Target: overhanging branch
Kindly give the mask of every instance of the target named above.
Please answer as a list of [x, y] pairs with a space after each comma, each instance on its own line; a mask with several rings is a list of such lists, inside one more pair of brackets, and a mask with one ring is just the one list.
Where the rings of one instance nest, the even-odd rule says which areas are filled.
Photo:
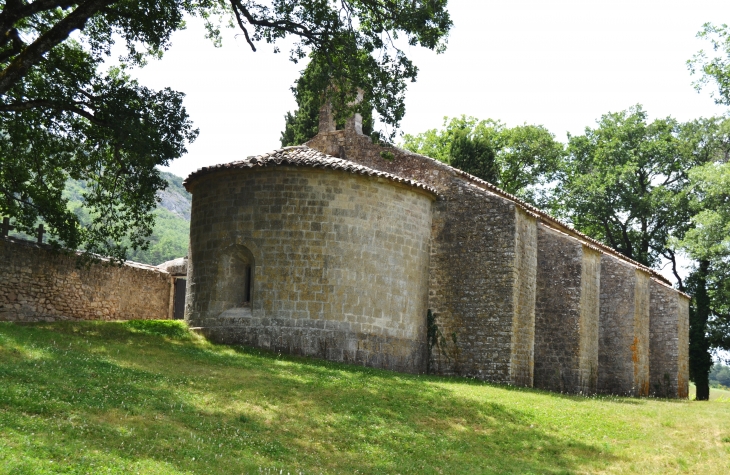
[[58, 111], [67, 111], [85, 118], [95, 125], [107, 128], [111, 128], [111, 124], [100, 120], [91, 113], [79, 107], [87, 104], [77, 103], [70, 104], [66, 103], [62, 103], [46, 100], [36, 100], [34, 101], [18, 102], [7, 104], [0, 104], [0, 112], [19, 112], [39, 108], [52, 109]]
[[70, 33], [78, 29], [83, 29], [88, 19], [103, 8], [116, 2], [118, 0], [87, 0], [38, 38], [14, 58], [8, 66], [0, 72], [0, 95], [7, 93], [17, 82], [21, 80], [31, 67], [38, 63], [43, 57], [47, 53], [53, 48], [67, 39]]

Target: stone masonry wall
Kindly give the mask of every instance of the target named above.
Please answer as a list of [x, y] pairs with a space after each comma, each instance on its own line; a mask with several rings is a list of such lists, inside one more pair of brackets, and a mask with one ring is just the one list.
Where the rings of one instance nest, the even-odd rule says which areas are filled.
[[650, 394], [660, 397], [683, 398], [688, 396], [688, 368], [686, 363], [688, 350], [688, 299], [664, 284], [652, 279], [650, 283]]
[[648, 396], [649, 389], [649, 275], [611, 256], [603, 255], [601, 259], [600, 294], [598, 381], [598, 391], [603, 393], [636, 396]]
[[445, 198], [435, 203], [429, 291], [429, 307], [433, 311], [440, 334], [438, 345], [432, 349], [433, 371], [439, 374], [456, 374], [515, 384], [512, 375], [512, 353], [515, 307], [515, 287], [516, 265], [520, 262], [516, 253], [517, 213], [513, 205], [466, 183], [454, 181]]
[[[575, 288], [578, 325], [576, 374], [578, 391], [646, 395], [649, 389], [649, 276], [662, 279], [654, 272], [624, 259], [615, 252], [487, 184], [433, 159], [396, 148], [379, 146], [358, 131], [357, 120], [347, 122], [345, 130], [336, 130], [329, 114], [320, 115], [320, 133], [305, 145], [322, 152], [379, 170], [419, 181], [437, 189], [440, 196], [434, 207], [429, 294], [429, 305], [439, 329], [439, 343], [431, 351], [432, 371], [441, 374], [460, 374], [508, 384], [532, 385], [535, 344], [540, 332], [532, 327], [536, 287], [537, 251], [531, 255], [530, 242], [537, 233], [534, 218], [542, 220], [546, 227], [563, 233], [581, 243], [579, 286]], [[686, 366], [688, 356], [684, 353], [679, 364]]]
[[534, 368], [535, 311], [536, 303], [536, 283], [538, 240], [537, 220], [531, 215], [516, 207], [515, 263], [512, 267], [514, 274], [513, 280], [514, 284], [513, 290], [514, 314], [513, 323], [511, 331], [511, 343], [510, 380], [513, 384], [529, 387], [533, 386]]
[[638, 396], [648, 396], [650, 388], [650, 362], [649, 358], [650, 344], [649, 336], [650, 326], [650, 293], [649, 284], [652, 278], [646, 273], [638, 269], [635, 271], [636, 277], [634, 319], [634, 325], [635, 331], [634, 342], [631, 346], [635, 386], [638, 390]]
[[579, 329], [580, 333], [579, 358], [579, 384], [580, 392], [584, 394], [591, 394], [597, 392], [599, 333], [600, 299], [601, 253], [593, 248], [583, 244], [580, 311]]
[[[427, 298], [432, 205], [433, 197], [428, 193], [382, 179], [333, 170], [283, 166], [223, 171], [204, 176], [193, 184], [191, 235], [191, 263], [188, 275], [186, 319], [216, 341], [236, 343], [402, 371], [415, 372], [425, 371]], [[236, 274], [227, 271], [230, 259], [243, 259], [253, 266], [253, 293], [250, 305], [240, 305], [228, 295], [237, 289], [229, 284]]]
[[170, 275], [151, 266], [131, 263], [120, 266], [97, 263], [91, 264], [87, 267], [77, 267], [77, 259], [75, 255], [55, 253], [46, 247], [14, 239], [0, 239], [0, 321], [12, 321], [31, 322], [81, 319], [92, 320], [168, 319], [171, 284]]
[[454, 170], [441, 162], [395, 148], [383, 148], [353, 130], [330, 131], [316, 137], [306, 144], [319, 151], [350, 160], [374, 169], [413, 179], [436, 188], [441, 195], [434, 207], [428, 307], [433, 311], [440, 334], [439, 344], [431, 350], [432, 371], [439, 374], [457, 374], [498, 382], [532, 386], [534, 303], [534, 278], [536, 263], [536, 226], [534, 218], [518, 209], [515, 203], [472, 183]]
[[537, 300], [535, 314], [535, 387], [561, 392], [590, 394], [596, 391], [598, 323], [598, 280], [600, 272], [600, 255], [569, 236], [539, 224], [538, 235]]
[[678, 294], [678, 301], [678, 360], [677, 397], [681, 398], [687, 398], [689, 394], [689, 308], [690, 300], [686, 295]]

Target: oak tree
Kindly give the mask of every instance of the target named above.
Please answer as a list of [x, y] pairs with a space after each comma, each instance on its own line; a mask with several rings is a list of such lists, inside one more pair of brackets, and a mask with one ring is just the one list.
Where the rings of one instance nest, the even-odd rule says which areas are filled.
[[[555, 178], [563, 156], [563, 145], [543, 126], [526, 124], [509, 128], [501, 122], [492, 119], [480, 120], [473, 117], [462, 116], [457, 118], [444, 118], [443, 129], [431, 129], [415, 135], [404, 134], [402, 145], [405, 149], [437, 159], [480, 177], [533, 204], [544, 204], [544, 191]], [[473, 141], [483, 143], [482, 148], [488, 147], [494, 155], [493, 166], [485, 163], [481, 167], [483, 171], [479, 171], [477, 166], [465, 169], [463, 164], [453, 161], [452, 147], [456, 138], [465, 136]], [[472, 148], [479, 148], [475, 144]]]
[[[46, 222], [58, 243], [124, 259], [127, 245], [143, 248], [151, 229], [156, 192], [166, 186], [156, 168], [182, 155], [197, 134], [182, 104], [183, 94], [167, 89], [155, 92], [132, 80], [125, 72], [128, 65], [142, 65], [151, 58], [159, 58], [170, 45], [171, 33], [183, 27], [186, 14], [204, 18], [209, 37], [219, 43], [222, 28], [229, 25], [240, 30], [253, 51], [262, 43], [273, 45], [284, 37], [296, 38], [289, 58], [296, 62], [310, 57], [324, 66], [313, 85], [316, 94], [331, 96], [344, 115], [359, 89], [364, 90], [384, 123], [397, 127], [404, 112], [403, 100], [407, 82], [416, 79], [417, 68], [402, 51], [405, 46], [420, 46], [443, 51], [451, 24], [446, 0], [283, 0], [273, 2], [249, 0], [5, 0], [0, 17], [0, 215], [13, 217], [15, 227], [27, 232], [39, 220]], [[82, 226], [61, 196], [67, 178], [79, 179], [88, 184], [85, 198], [92, 224]], [[115, 42], [125, 46], [119, 67], [106, 70], [102, 67]]]
[[648, 123], [646, 112], [638, 105], [625, 111], [605, 114], [599, 119], [595, 128], [586, 127], [584, 135], [570, 136], [566, 157], [552, 207], [554, 212], [588, 235], [605, 243], [630, 258], [650, 267], [658, 264], [663, 256], [674, 263], [676, 276], [676, 258], [667, 244], [674, 230], [684, 225], [689, 219], [686, 203], [687, 170], [694, 165], [694, 157], [685, 150], [679, 137], [680, 124], [672, 118], [658, 119]]
[[690, 324], [690, 373], [697, 387], [697, 399], [709, 399], [709, 383], [707, 375], [712, 364], [710, 349], [730, 350], [730, 120], [711, 119], [701, 121], [703, 125], [694, 136], [701, 145], [696, 147], [706, 156], [705, 163], [689, 170], [690, 208], [692, 215], [689, 228], [678, 242], [679, 248], [684, 250], [696, 263], [688, 280], [688, 289], [693, 295]]
[[[707, 164], [692, 171], [693, 206], [692, 228], [681, 242], [682, 247], [698, 262], [691, 277], [695, 292], [692, 310], [690, 348], [690, 367], [702, 381], [702, 388], [698, 383], [698, 399], [709, 399], [709, 387], [706, 383], [710, 362], [709, 348], [730, 350], [730, 241], [730, 198], [728, 191], [730, 184], [730, 121], [715, 121], [698, 134], [708, 146], [704, 147], [711, 156]], [[694, 85], [697, 90], [715, 86], [712, 95], [717, 104], [730, 106], [730, 29], [727, 24], [716, 25], [707, 22], [696, 37], [708, 41], [711, 47], [709, 52], [701, 50], [687, 62], [691, 74], [699, 76]]]

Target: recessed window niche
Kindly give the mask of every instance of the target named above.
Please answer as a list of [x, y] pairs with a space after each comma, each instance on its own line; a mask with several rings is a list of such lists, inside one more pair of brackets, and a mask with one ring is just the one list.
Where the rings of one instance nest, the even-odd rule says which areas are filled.
[[254, 258], [250, 251], [245, 246], [237, 245], [225, 250], [219, 259], [217, 282], [217, 302], [221, 311], [237, 308], [251, 308], [253, 295]]

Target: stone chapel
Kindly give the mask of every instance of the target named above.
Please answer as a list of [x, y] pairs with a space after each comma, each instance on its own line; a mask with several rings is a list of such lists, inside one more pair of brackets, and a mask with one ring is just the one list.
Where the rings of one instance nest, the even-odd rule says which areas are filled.
[[665, 278], [488, 183], [434, 159], [392, 147], [382, 147], [363, 134], [359, 114], [349, 120], [343, 130], [337, 130], [328, 107], [321, 112], [319, 134], [303, 146], [285, 148], [234, 162], [200, 169], [186, 178], [185, 188], [193, 194], [185, 319], [214, 341], [239, 344], [405, 372], [468, 376], [490, 381], [570, 393], [668, 397], [683, 398], [688, 396], [688, 296], [672, 288]]

